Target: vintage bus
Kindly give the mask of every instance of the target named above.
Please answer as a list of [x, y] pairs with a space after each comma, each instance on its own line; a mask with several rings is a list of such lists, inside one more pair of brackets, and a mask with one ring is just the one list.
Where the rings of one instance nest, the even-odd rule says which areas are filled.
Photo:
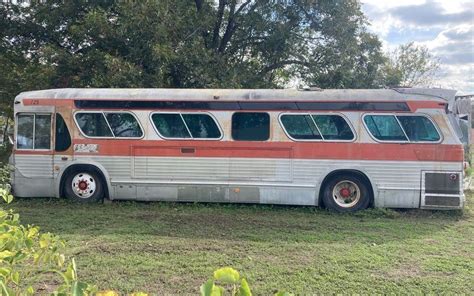
[[11, 158], [14, 169], [12, 176], [14, 195], [21, 197], [66, 197], [81, 202], [96, 202], [104, 199], [117, 200], [254, 203], [321, 206], [338, 211], [355, 211], [371, 207], [440, 209], [460, 209], [465, 203], [463, 191], [463, 148], [447, 116], [452, 91], [439, 89], [405, 89], [367, 90], [296, 90], [164, 89], [55, 89], [20, 93], [14, 100], [15, 132], [15, 145]]

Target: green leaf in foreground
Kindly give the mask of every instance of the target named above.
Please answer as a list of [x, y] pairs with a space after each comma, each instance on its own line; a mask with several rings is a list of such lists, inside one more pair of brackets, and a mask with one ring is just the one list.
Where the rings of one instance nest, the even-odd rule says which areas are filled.
[[239, 282], [240, 276], [238, 272], [234, 269], [230, 267], [226, 267], [218, 269], [214, 273], [214, 279], [218, 281], [220, 281], [224, 283], [235, 284]]
[[249, 286], [246, 280], [243, 278], [241, 281], [240, 287], [239, 290], [239, 296], [252, 296], [252, 294]]
[[222, 296], [224, 291], [223, 288], [215, 285], [212, 279], [210, 279], [200, 287], [201, 296]]

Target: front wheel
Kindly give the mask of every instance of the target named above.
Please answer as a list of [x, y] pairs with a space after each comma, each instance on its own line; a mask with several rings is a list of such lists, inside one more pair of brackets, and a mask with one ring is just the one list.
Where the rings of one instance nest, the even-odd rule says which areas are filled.
[[91, 171], [82, 170], [80, 171], [75, 171], [71, 173], [66, 177], [64, 185], [64, 191], [67, 197], [77, 202], [86, 203], [93, 202], [97, 202], [102, 200], [104, 195], [104, 190], [101, 181], [96, 173]]
[[339, 175], [331, 178], [324, 188], [323, 197], [323, 204], [329, 209], [340, 212], [353, 212], [365, 209], [369, 206], [371, 198], [371, 193], [365, 181], [361, 178], [357, 176], [348, 174], [350, 175]]

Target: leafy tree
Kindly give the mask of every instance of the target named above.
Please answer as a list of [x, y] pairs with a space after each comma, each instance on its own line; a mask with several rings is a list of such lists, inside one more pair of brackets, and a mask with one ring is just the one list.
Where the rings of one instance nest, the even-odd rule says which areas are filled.
[[361, 11], [359, 1], [263, 0], [197, 0], [193, 2], [181, 0], [145, 1], [53, 1], [32, 1], [30, 5], [16, 5], [9, 2], [0, 2], [1, 26], [0, 60], [2, 67], [1, 77], [5, 84], [0, 87], [10, 97], [21, 90], [54, 87], [217, 87], [236, 88], [281, 87], [296, 77], [300, 77], [304, 82], [326, 87], [374, 87], [374, 77], [382, 63], [379, 40], [366, 31], [366, 20]]
[[387, 86], [405, 86], [409, 87], [420, 86], [429, 86], [433, 81], [440, 66], [440, 63], [438, 58], [431, 54], [426, 46], [420, 46], [411, 42], [400, 46], [396, 49], [388, 54], [388, 58], [383, 68], [384, 81]]

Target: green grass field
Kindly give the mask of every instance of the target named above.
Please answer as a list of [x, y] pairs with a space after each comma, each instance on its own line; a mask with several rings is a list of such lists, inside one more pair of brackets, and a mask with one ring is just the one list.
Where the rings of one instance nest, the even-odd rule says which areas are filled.
[[[123, 293], [140, 290], [156, 294], [198, 294], [200, 285], [210, 277], [215, 269], [226, 266], [233, 266], [247, 279], [256, 295], [268, 295], [282, 288], [296, 294], [331, 293], [360, 293], [364, 294], [383, 293], [429, 293], [474, 294], [474, 212], [468, 208], [463, 211], [425, 211], [415, 210], [399, 211], [375, 209], [355, 214], [337, 214], [314, 208], [251, 205], [197, 204], [118, 202], [106, 204], [82, 205], [56, 199], [18, 199], [10, 206], [20, 212], [22, 223], [39, 225], [43, 231], [54, 232], [67, 241], [68, 249], [67, 254], [76, 258], [81, 279], [95, 284], [101, 289], [115, 289]], [[474, 207], [474, 196], [469, 198], [470, 208]]]

